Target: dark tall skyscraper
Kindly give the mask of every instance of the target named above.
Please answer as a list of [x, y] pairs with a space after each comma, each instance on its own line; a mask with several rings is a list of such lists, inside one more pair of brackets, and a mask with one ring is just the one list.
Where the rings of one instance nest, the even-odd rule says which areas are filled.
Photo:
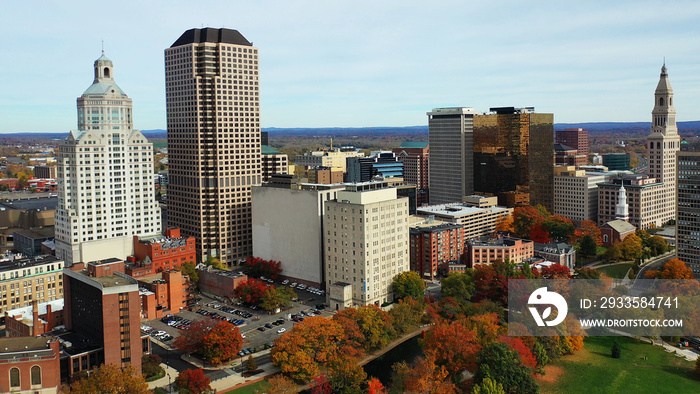
[[677, 202], [677, 257], [683, 261], [692, 269], [696, 276], [700, 275], [700, 156], [700, 152], [678, 151], [677, 156], [678, 175], [677, 180], [678, 185]]
[[499, 196], [499, 204], [509, 205], [507, 196], [514, 192], [529, 196], [530, 205], [542, 204], [551, 212], [553, 208], [553, 145], [554, 137], [553, 114], [534, 113], [534, 108], [521, 108], [506, 107], [502, 108], [491, 108], [491, 114], [479, 115], [474, 116], [473, 148], [474, 182], [474, 191], [478, 193], [489, 193]]
[[205, 28], [188, 30], [165, 51], [167, 119], [169, 159], [168, 212], [169, 225], [180, 227], [184, 235], [193, 236], [197, 239], [198, 259], [203, 260], [213, 256], [228, 264], [252, 255], [251, 186], [261, 184], [261, 147], [258, 49], [236, 30]]

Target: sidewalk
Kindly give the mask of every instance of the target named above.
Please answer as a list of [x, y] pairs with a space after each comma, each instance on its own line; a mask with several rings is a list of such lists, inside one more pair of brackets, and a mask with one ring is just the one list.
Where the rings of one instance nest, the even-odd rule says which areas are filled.
[[641, 337], [630, 334], [622, 331], [609, 329], [611, 331], [621, 335], [633, 338], [639, 340], [652, 343], [657, 346], [663, 346], [666, 351], [674, 353], [679, 356], [685, 357], [686, 361], [696, 361], [700, 355], [697, 353], [689, 349], [681, 349], [675, 346], [668, 344], [660, 339], [652, 339], [645, 337]]
[[[166, 372], [165, 376], [157, 380], [150, 382], [148, 382], [148, 386], [149, 390], [153, 390], [157, 387], [164, 387], [167, 391], [167, 387], [171, 382], [173, 385], [178, 375], [178, 371], [171, 367], [163, 363], [159, 364]], [[174, 390], [174, 384], [173, 387]]]

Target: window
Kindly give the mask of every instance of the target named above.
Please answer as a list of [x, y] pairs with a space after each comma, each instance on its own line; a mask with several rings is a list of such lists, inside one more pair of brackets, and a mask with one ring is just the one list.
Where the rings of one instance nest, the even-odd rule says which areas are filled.
[[31, 369], [31, 385], [41, 385], [42, 383], [41, 372], [41, 368], [38, 366], [33, 366]]
[[19, 369], [15, 367], [10, 370], [10, 387], [20, 387], [20, 373]]

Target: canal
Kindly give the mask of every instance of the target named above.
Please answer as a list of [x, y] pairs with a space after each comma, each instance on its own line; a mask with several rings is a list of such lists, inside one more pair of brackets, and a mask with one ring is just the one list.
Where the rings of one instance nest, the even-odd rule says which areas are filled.
[[379, 379], [386, 388], [391, 384], [392, 372], [392, 366], [398, 362], [404, 361], [410, 364], [416, 357], [424, 355], [422, 349], [418, 341], [420, 335], [407, 340], [381, 356], [364, 365], [364, 371], [368, 374], [368, 378], [375, 377]]

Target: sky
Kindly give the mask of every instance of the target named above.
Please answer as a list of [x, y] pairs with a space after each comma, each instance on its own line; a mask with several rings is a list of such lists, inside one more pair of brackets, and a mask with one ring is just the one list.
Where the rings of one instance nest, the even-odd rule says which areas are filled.
[[467, 106], [482, 112], [496, 106], [535, 107], [537, 112], [554, 113], [556, 123], [619, 121], [650, 121], [654, 92], [664, 57], [674, 91], [678, 122], [700, 119], [700, 1], [571, 1], [325, 0], [236, 0], [182, 1], [178, 0], [118, 1], [0, 1], [0, 132], [66, 132], [77, 127], [76, 100], [93, 81], [93, 61], [100, 56], [103, 39], [106, 54], [114, 63], [114, 77], [119, 86], [133, 99], [135, 129], [166, 129], [164, 50], [189, 28], [211, 27], [237, 29], [260, 50], [261, 127], [354, 127], [427, 125], [427, 112], [438, 107]]

